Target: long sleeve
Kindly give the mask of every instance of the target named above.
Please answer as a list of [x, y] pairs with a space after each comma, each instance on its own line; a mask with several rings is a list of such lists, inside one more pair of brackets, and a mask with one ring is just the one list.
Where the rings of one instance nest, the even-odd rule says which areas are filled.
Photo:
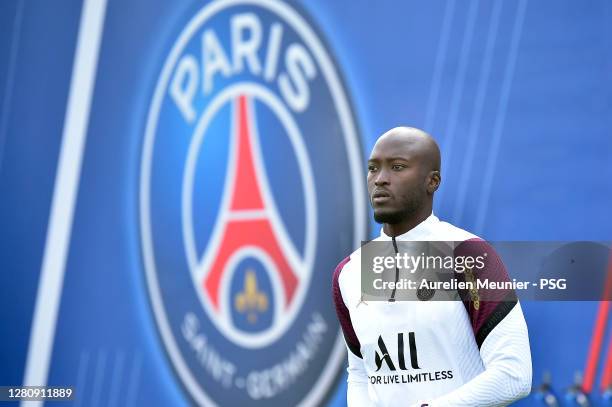
[[532, 369], [530, 349], [527, 328], [520, 305], [518, 302], [509, 313], [491, 332], [484, 341], [479, 351], [486, 370], [464, 385], [448, 394], [429, 403], [433, 407], [449, 406], [456, 407], [504, 406], [528, 395], [531, 389]]
[[367, 375], [362, 357], [359, 340], [353, 328], [349, 312], [343, 299], [339, 282], [339, 277], [343, 267], [349, 262], [350, 258], [345, 258], [336, 268], [333, 276], [332, 285], [332, 295], [338, 319], [340, 323], [347, 348], [348, 358], [348, 380], [347, 402], [349, 407], [364, 407], [372, 405], [368, 393], [368, 386]]
[[373, 405], [368, 394], [368, 387], [367, 374], [365, 370], [364, 364], [362, 359], [357, 357], [349, 349], [348, 354], [348, 376], [347, 380], [348, 384], [347, 397], [347, 403], [348, 407], [368, 407]]
[[[468, 293], [463, 293], [464, 304], [472, 325], [473, 332], [485, 370], [473, 379], [457, 389], [431, 402], [431, 406], [475, 407], [482, 406], [503, 406], [528, 395], [531, 389], [532, 369], [530, 347], [527, 327], [522, 310], [513, 290], [495, 290], [481, 289], [475, 297]], [[470, 275], [471, 271], [466, 273], [468, 278], [488, 279], [497, 282], [510, 280], [502, 260], [491, 245], [480, 239], [471, 239], [462, 243], [456, 250], [455, 255], [475, 255], [487, 253], [486, 267]]]

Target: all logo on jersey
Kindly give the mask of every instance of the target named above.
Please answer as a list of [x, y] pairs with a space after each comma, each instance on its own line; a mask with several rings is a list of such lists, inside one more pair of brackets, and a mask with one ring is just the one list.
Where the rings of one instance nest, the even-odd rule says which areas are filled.
[[200, 405], [230, 404], [235, 405], [320, 403], [333, 387], [344, 362], [344, 345], [330, 298], [331, 274], [338, 261], [355, 248], [366, 233], [366, 213], [360, 145], [351, 106], [328, 49], [302, 13], [281, 2], [265, 0], [235, 1], [216, 1], [197, 11], [176, 30], [179, 34], [163, 62], [148, 113], [142, 155], [140, 195], [141, 235], [147, 282], [156, 321], [173, 368], [193, 399]]
[[[393, 371], [397, 370], [393, 362], [381, 335], [378, 339], [378, 343], [379, 351], [375, 352], [376, 371], [379, 371], [384, 361], [389, 369], [389, 370]], [[414, 332], [408, 332], [409, 344], [409, 351], [410, 361], [412, 369], [419, 369], [416, 342]], [[404, 334], [398, 332], [397, 343], [398, 366], [400, 370], [407, 370], [405, 357]]]
[[[403, 332], [399, 332], [395, 338], [388, 337], [386, 342], [382, 335], [378, 335], [377, 348], [374, 352], [373, 359], [376, 368], [371, 370], [376, 373], [369, 376], [369, 380], [371, 384], [376, 385], [423, 383], [441, 380], [453, 380], [453, 370], [423, 371], [419, 363], [418, 350], [415, 332], [407, 332], [408, 345], [405, 344], [405, 336]], [[387, 343], [391, 345], [397, 345], [393, 347], [388, 347]]]

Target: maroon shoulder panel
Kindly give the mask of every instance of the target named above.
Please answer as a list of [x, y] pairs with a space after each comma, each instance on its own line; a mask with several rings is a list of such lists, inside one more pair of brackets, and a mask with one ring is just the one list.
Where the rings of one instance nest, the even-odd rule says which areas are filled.
[[[469, 316], [477, 344], [479, 348], [489, 334], [506, 316], [513, 309], [517, 302], [516, 293], [512, 290], [499, 290], [481, 289], [475, 291], [459, 290]], [[497, 282], [506, 282], [510, 280], [503, 262], [493, 247], [487, 242], [481, 239], [474, 238], [462, 242], [455, 250], [455, 256], [485, 256], [484, 267], [479, 270], [475, 268], [464, 273], [458, 273], [459, 279], [469, 281], [486, 280]]]
[[360, 350], [360, 344], [352, 324], [349, 312], [343, 300], [339, 285], [339, 276], [343, 268], [349, 261], [351, 257], [347, 257], [337, 266], [333, 274], [332, 289], [332, 295], [334, 302], [336, 311], [343, 333], [347, 346], [351, 352], [360, 358], [362, 358]]

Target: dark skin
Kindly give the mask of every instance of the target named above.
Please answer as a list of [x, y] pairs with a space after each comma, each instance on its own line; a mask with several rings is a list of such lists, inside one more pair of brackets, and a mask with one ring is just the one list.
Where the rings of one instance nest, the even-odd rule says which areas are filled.
[[441, 182], [440, 167], [440, 150], [434, 139], [422, 130], [409, 127], [400, 127], [389, 130], [378, 139], [373, 149], [368, 162], [368, 191], [371, 204], [374, 210], [374, 217], [377, 222], [382, 223], [385, 234], [393, 237], [406, 233], [425, 220], [432, 212], [434, 194]]

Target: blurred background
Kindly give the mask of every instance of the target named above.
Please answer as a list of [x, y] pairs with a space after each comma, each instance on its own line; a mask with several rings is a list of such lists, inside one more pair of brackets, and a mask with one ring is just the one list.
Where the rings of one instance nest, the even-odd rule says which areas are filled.
[[[365, 161], [378, 135], [399, 124], [423, 128], [439, 141], [443, 153], [442, 186], [436, 196], [435, 215], [490, 240], [610, 241], [612, 226], [612, 4], [606, 0], [580, 1], [280, 1], [2, 0], [0, 8], [0, 385], [42, 384], [75, 387], [78, 396], [71, 404], [84, 406], [129, 405], [346, 405], [345, 354], [331, 300], [331, 277], [336, 264], [381, 229], [372, 221], [365, 192]], [[523, 302], [529, 329], [534, 370], [532, 395], [516, 405], [611, 405], [612, 354], [607, 302]]]

